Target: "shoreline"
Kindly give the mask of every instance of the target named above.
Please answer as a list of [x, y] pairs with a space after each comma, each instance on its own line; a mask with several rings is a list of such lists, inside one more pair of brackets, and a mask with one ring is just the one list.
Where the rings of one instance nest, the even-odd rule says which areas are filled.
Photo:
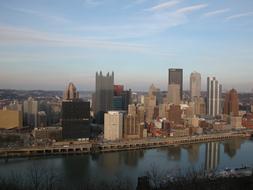
[[202, 135], [198, 136], [180, 137], [158, 138], [148, 138], [144, 139], [127, 141], [109, 142], [104, 142], [100, 143], [96, 142], [92, 143], [70, 144], [67, 146], [61, 146], [35, 147], [30, 147], [22, 148], [22, 147], [14, 149], [0, 149], [0, 159], [8, 162], [9, 159], [23, 158], [44, 157], [52, 157], [59, 156], [76, 155], [91, 154], [112, 152], [127, 151], [132, 150], [147, 149], [151, 149], [163, 147], [167, 147], [183, 145], [187, 145], [201, 143], [214, 142], [227, 140], [232, 139], [237, 137], [244, 138], [249, 138], [251, 135], [247, 133], [218, 133], [220, 134]]

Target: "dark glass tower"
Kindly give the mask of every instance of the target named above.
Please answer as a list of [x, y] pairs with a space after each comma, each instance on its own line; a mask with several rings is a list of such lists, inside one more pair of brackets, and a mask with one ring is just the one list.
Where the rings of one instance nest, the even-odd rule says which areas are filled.
[[183, 69], [180, 69], [172, 68], [170, 69], [169, 70], [169, 74], [168, 79], [169, 85], [172, 84], [176, 84], [180, 85], [180, 98], [182, 101], [183, 95]]

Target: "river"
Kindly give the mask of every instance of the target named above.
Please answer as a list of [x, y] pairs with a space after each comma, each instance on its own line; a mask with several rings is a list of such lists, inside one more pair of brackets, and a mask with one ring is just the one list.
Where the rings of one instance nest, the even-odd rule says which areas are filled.
[[2, 160], [0, 162], [0, 176], [7, 176], [16, 173], [23, 175], [27, 174], [30, 168], [37, 167], [46, 170], [53, 170], [68, 184], [75, 184], [83, 182], [87, 180], [102, 181], [110, 181], [118, 177], [127, 179], [136, 185], [138, 176], [143, 176], [148, 171], [155, 168], [157, 170], [161, 173], [169, 172], [174, 174], [180, 170], [183, 172], [193, 168], [197, 169], [202, 168], [207, 170], [220, 169], [227, 167], [239, 167], [243, 165], [253, 166], [253, 141], [249, 139], [235, 138], [230, 140], [221, 142], [213, 142], [162, 148], [143, 150], [124, 151], [120, 152], [105, 153], [92, 155], [53, 157], [26, 159], [19, 159], [11, 160], [6, 163]]

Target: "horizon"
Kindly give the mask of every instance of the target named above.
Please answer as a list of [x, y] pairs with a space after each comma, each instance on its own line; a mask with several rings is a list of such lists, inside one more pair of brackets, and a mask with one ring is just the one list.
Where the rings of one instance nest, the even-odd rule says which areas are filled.
[[115, 71], [115, 84], [120, 84], [135, 91], [147, 91], [150, 85], [153, 84], [162, 90], [167, 90], [169, 68], [182, 68], [184, 73], [184, 90], [188, 90], [190, 73], [196, 71], [200, 73], [202, 78], [202, 92], [206, 87], [206, 77], [215, 76], [225, 91], [234, 88], [239, 92], [252, 92], [252, 83], [251, 74], [253, 58], [253, 33], [253, 2], [249, 0], [239, 3], [234, 0], [221, 2], [217, 0], [213, 1], [158, 0], [128, 0], [124, 1], [108, 0], [100, 0], [50, 1], [14, 0], [0, 3], [0, 46], [1, 52], [0, 88], [9, 89], [39, 89], [44, 90], [65, 89], [67, 84], [71, 81], [81, 90], [94, 91], [95, 87], [95, 73], [100, 70], [104, 73]]

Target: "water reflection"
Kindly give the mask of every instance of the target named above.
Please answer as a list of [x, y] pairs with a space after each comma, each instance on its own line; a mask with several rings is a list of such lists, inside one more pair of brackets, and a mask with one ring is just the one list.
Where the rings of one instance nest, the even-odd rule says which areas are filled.
[[187, 147], [188, 157], [190, 163], [195, 164], [198, 162], [199, 158], [199, 154], [200, 144], [194, 144], [190, 145]]
[[244, 142], [245, 140], [240, 138], [236, 138], [234, 139], [233, 139], [223, 143], [224, 147], [224, 153], [228, 155], [230, 158], [234, 158], [235, 157], [237, 152], [241, 147], [241, 146]]
[[168, 156], [169, 160], [175, 161], [179, 161], [181, 158], [181, 147], [179, 146], [172, 146], [174, 147], [170, 147], [166, 150], [168, 151]]
[[220, 143], [218, 142], [210, 142], [205, 145], [206, 146], [205, 159], [205, 170], [213, 170], [217, 168], [219, 164], [220, 158]]

